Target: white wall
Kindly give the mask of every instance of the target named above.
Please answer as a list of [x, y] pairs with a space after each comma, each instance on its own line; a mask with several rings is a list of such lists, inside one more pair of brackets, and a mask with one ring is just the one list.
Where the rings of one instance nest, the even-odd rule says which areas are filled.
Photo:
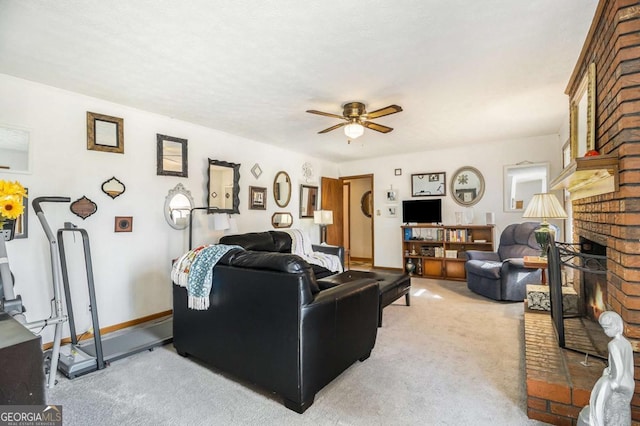
[[[396, 218], [386, 217], [383, 212], [386, 205], [385, 191], [393, 187], [398, 192], [399, 200], [397, 204], [400, 208], [402, 200], [411, 199], [411, 186], [410, 177], [412, 173], [446, 172], [447, 184], [447, 194], [443, 199], [443, 223], [448, 224], [455, 224], [455, 211], [466, 211], [467, 215], [473, 213], [473, 224], [485, 224], [485, 212], [495, 212], [497, 237], [507, 224], [525, 221], [520, 213], [503, 212], [503, 166], [516, 164], [523, 161], [538, 162], [550, 161], [550, 178], [557, 176], [561, 170], [561, 144], [558, 134], [548, 136], [506, 141], [484, 143], [473, 147], [460, 147], [436, 150], [421, 153], [399, 154], [395, 156], [341, 163], [339, 167], [340, 176], [347, 176], [374, 173], [374, 257], [376, 266], [402, 268], [402, 262], [400, 225], [402, 220], [401, 207]], [[476, 167], [483, 174], [485, 181], [485, 195], [475, 206], [466, 209], [455, 203], [450, 195], [451, 179], [457, 169], [464, 166]], [[395, 168], [402, 168], [402, 176], [394, 176]]]
[[[98, 205], [98, 212], [84, 220], [71, 213], [68, 204], [44, 204], [43, 209], [54, 232], [67, 220], [89, 231], [100, 322], [103, 327], [171, 309], [171, 286], [169, 276], [171, 261], [187, 249], [188, 232], [172, 229], [164, 220], [163, 207], [168, 191], [180, 182], [190, 191], [198, 206], [205, 206], [207, 181], [207, 158], [240, 163], [240, 214], [236, 216], [239, 232], [271, 230], [271, 216], [276, 211], [290, 211], [294, 218], [293, 227], [308, 229], [315, 243], [320, 239], [312, 219], [299, 220], [299, 184], [319, 185], [319, 176], [337, 177], [337, 166], [327, 162], [181, 121], [0, 74], [0, 123], [30, 128], [33, 151], [33, 174], [0, 173], [0, 179], [17, 180], [29, 189], [30, 199], [42, 196], [67, 196], [73, 201], [85, 195]], [[23, 296], [28, 322], [49, 317], [52, 281], [48, 243], [29, 201], [29, 238], [7, 242], [10, 266], [16, 278], [15, 291]], [[124, 118], [124, 155], [86, 150], [86, 111]], [[188, 139], [188, 179], [156, 175], [156, 133]], [[278, 170], [288, 171], [292, 181], [292, 200], [286, 208], [277, 208], [272, 195], [273, 180]], [[91, 327], [84, 282], [78, 282], [74, 290], [77, 329], [81, 333]], [[197, 211], [194, 244], [217, 241], [222, 232], [212, 231], [206, 214]], [[267, 187], [267, 210], [247, 210], [249, 185]], [[80, 274], [83, 258], [77, 250], [81, 245], [79, 239], [64, 238], [74, 276]], [[102, 183], [113, 176], [123, 182], [127, 190], [119, 198], [112, 199], [101, 191]], [[133, 216], [133, 233], [114, 233], [114, 216]], [[302, 176], [303, 162], [312, 163], [315, 175], [311, 182], [305, 182]], [[264, 173], [256, 180], [249, 171], [257, 161]], [[52, 333], [45, 329], [42, 340], [50, 342]]]

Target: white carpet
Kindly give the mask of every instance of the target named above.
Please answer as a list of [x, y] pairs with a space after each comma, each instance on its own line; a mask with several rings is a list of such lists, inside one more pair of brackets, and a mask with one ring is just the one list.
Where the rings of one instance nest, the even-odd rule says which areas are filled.
[[170, 345], [115, 362], [107, 369], [71, 380], [60, 376], [58, 385], [49, 392], [49, 404], [62, 404], [65, 425], [384, 425], [539, 425], [544, 424], [527, 419], [522, 332], [523, 307], [521, 303], [502, 303], [488, 300], [470, 292], [464, 283], [413, 278], [410, 307], [405, 307], [403, 297], [385, 309], [375, 348], [367, 361], [356, 363], [317, 394], [314, 404], [302, 415], [286, 409], [278, 398], [227, 377], [187, 358], [179, 357]]

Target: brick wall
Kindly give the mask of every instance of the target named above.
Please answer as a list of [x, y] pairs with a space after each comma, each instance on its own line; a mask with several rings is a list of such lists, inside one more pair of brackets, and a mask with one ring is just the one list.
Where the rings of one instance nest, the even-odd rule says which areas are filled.
[[[601, 0], [590, 31], [567, 89], [567, 95], [573, 97], [589, 64], [594, 61], [596, 65], [596, 102], [595, 139], [596, 149], [602, 154], [617, 153], [619, 158], [619, 191], [574, 201], [574, 239], [583, 236], [607, 246], [608, 288], [608, 303], [611, 309], [619, 313], [625, 322], [625, 335], [634, 344], [636, 370], [635, 375], [637, 385], [640, 381], [640, 3], [636, 0]], [[632, 403], [633, 419], [640, 422], [640, 386], [636, 386], [636, 393]]]

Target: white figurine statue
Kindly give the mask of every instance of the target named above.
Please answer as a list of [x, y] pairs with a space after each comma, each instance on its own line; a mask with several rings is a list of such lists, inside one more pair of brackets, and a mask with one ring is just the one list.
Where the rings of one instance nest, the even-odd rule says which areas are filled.
[[578, 426], [631, 426], [631, 416], [630, 403], [635, 389], [633, 351], [630, 342], [622, 335], [623, 323], [621, 318], [616, 312], [606, 311], [599, 316], [599, 322], [607, 336], [613, 338], [608, 344], [608, 367], [604, 368], [603, 373], [594, 386], [591, 392], [589, 404], [581, 410], [578, 420]]

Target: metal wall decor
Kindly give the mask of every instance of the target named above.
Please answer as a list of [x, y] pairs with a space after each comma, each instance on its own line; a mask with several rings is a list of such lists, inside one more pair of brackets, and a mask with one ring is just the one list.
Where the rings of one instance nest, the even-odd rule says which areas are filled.
[[123, 118], [114, 117], [91, 112], [87, 112], [87, 149], [105, 152], [119, 153], [124, 154]]
[[262, 172], [262, 170], [257, 162], [252, 168], [251, 171], [252, 175], [257, 179], [261, 176]]
[[82, 197], [70, 204], [70, 208], [71, 212], [83, 219], [83, 220], [95, 213], [97, 210], [97, 205], [91, 200], [85, 196]]
[[102, 191], [113, 199], [117, 198], [119, 196], [124, 193], [126, 189], [124, 184], [115, 177], [113, 177], [102, 184]]

